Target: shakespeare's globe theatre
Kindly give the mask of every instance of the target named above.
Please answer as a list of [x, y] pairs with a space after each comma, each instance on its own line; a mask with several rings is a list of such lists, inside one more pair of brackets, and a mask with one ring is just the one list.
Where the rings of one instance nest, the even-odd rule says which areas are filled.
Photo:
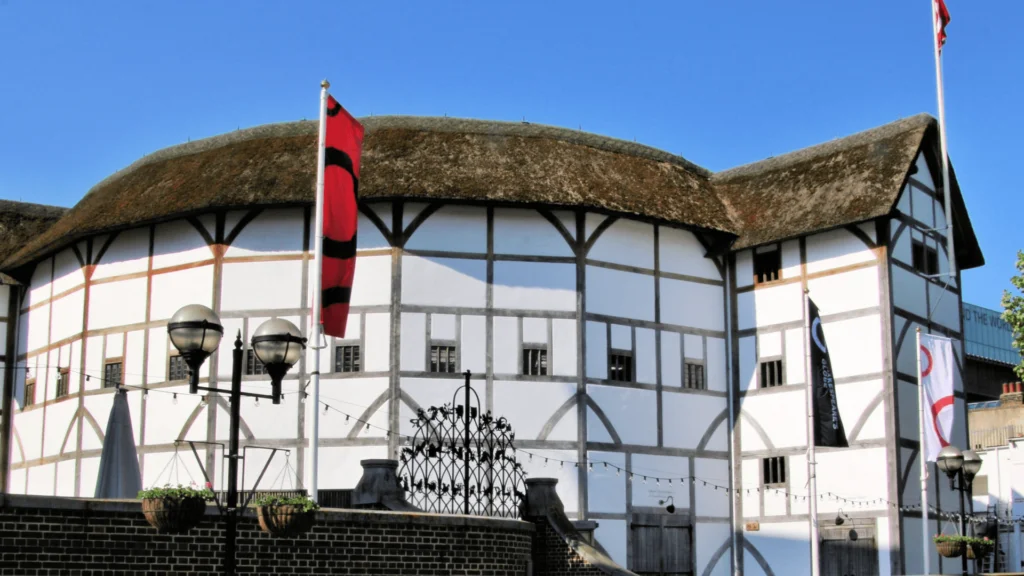
[[[885, 574], [903, 562], [901, 539], [920, 538], [920, 521], [881, 501], [904, 505], [904, 470], [916, 465], [916, 418], [912, 326], [960, 338], [958, 276], [946, 287], [916, 269], [911, 253], [919, 244], [945, 258], [935, 122], [921, 115], [825, 145], [715, 175], [681, 158], [646, 146], [545, 126], [436, 118], [368, 117], [362, 172], [357, 264], [347, 336], [321, 342], [321, 405], [306, 400], [314, 350], [284, 377], [284, 403], [243, 401], [242, 445], [284, 448], [267, 472], [261, 488], [304, 488], [310, 483], [313, 411], [320, 411], [320, 488], [353, 488], [361, 473], [360, 459], [396, 457], [418, 408], [448, 403], [467, 369], [485, 407], [512, 422], [527, 475], [555, 477], [569, 517], [597, 521], [596, 538], [621, 564], [640, 567], [637, 527], [664, 513], [669, 495], [677, 511], [666, 525], [684, 527], [690, 574], [728, 574], [734, 562], [753, 574], [804, 573], [807, 561], [806, 446], [802, 287], [808, 287], [823, 314], [851, 449], [819, 452], [819, 488], [861, 503], [857, 510]], [[3, 471], [9, 493], [92, 496], [107, 417], [118, 385], [127, 389], [144, 486], [203, 479], [185, 440], [226, 443], [229, 406], [225, 397], [190, 395], [165, 324], [185, 304], [204, 304], [220, 314], [226, 338], [199, 374], [204, 386], [230, 381], [232, 337], [239, 331], [246, 342], [264, 319], [284, 317], [308, 333], [314, 273], [311, 246], [317, 125], [301, 122], [257, 127], [158, 151], [106, 179], [52, 224], [10, 249], [1, 270], [10, 275], [4, 349], [9, 371], [4, 417], [11, 435]], [[960, 266], [978, 266], [982, 260], [957, 187], [954, 216]], [[248, 352], [243, 387], [270, 392], [270, 384]], [[216, 487], [224, 485], [220, 448], [199, 446]], [[267, 454], [253, 449], [245, 466], [257, 471]], [[821, 503], [821, 514], [834, 516], [840, 504]], [[952, 508], [953, 497], [943, 491], [936, 505]], [[756, 532], [743, 531], [749, 520], [762, 523]]]

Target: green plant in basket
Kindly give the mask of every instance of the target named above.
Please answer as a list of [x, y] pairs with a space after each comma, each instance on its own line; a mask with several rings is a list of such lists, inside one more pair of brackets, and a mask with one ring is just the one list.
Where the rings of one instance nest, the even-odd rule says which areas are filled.
[[196, 499], [204, 501], [210, 501], [214, 500], [214, 493], [209, 487], [185, 486], [181, 485], [173, 486], [169, 484], [162, 487], [155, 487], [140, 491], [138, 495], [138, 499], [168, 499], [177, 500]]
[[320, 510], [320, 505], [305, 496], [295, 496], [287, 497], [272, 495], [265, 495], [255, 499], [252, 505], [258, 507], [281, 507], [286, 506], [298, 508], [302, 512], [310, 512]]

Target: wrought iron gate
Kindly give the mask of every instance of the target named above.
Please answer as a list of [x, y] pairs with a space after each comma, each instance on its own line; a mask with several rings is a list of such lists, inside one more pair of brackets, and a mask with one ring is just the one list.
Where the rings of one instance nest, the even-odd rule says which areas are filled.
[[[520, 503], [525, 493], [525, 473], [516, 459], [514, 443], [515, 434], [507, 420], [481, 411], [479, 397], [470, 385], [470, 372], [466, 371], [464, 385], [455, 392], [451, 403], [418, 411], [417, 418], [411, 421], [416, 429], [411, 445], [402, 449], [399, 477], [411, 503], [424, 510], [441, 513], [460, 513], [468, 515], [518, 517]], [[455, 405], [461, 391], [464, 403]]]

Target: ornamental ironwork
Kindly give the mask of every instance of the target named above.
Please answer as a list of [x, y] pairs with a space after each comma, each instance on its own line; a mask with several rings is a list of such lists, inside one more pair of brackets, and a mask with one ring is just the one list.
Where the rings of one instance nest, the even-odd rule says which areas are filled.
[[[481, 410], [479, 397], [470, 385], [471, 373], [466, 371], [465, 384], [454, 393], [451, 403], [418, 410], [417, 417], [411, 421], [416, 430], [410, 445], [401, 449], [399, 479], [411, 503], [423, 510], [434, 512], [499, 517], [518, 517], [520, 503], [525, 494], [525, 472], [516, 459], [515, 434], [505, 417], [496, 418]], [[461, 406], [455, 403], [461, 392], [463, 399]]]

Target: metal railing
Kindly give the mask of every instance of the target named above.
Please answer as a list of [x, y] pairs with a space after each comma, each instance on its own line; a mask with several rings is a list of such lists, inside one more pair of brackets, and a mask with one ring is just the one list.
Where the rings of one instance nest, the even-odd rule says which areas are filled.
[[976, 450], [1003, 446], [1007, 446], [1011, 439], [1020, 438], [1024, 437], [1024, 424], [1019, 425], [1009, 425], [998, 427], [970, 431], [970, 444], [971, 448]]

